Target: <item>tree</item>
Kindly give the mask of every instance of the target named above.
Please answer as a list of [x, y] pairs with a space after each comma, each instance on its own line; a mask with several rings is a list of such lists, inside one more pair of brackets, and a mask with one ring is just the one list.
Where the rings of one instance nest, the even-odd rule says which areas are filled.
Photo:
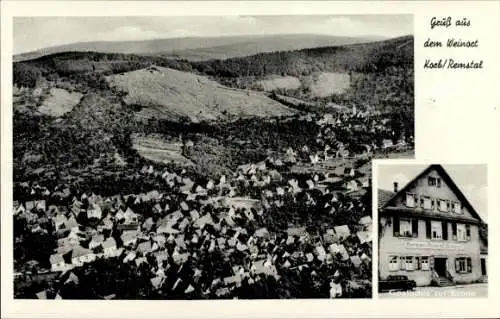
[[13, 66], [13, 82], [17, 85], [23, 87], [35, 88], [42, 74], [40, 69], [30, 64], [24, 63], [15, 63]]

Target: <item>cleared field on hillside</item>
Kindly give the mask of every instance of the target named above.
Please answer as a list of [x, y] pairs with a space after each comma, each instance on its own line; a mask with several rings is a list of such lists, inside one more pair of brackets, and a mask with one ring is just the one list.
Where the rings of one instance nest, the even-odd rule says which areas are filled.
[[249, 116], [273, 116], [290, 115], [296, 112], [271, 99], [259, 92], [227, 88], [210, 79], [190, 73], [159, 67], [152, 67], [148, 68], [110, 76], [106, 78], [110, 85], [127, 93], [123, 101], [129, 105], [141, 106], [140, 115], [146, 118], [154, 117], [161, 118], [177, 118], [186, 117], [193, 121], [221, 119], [232, 115], [244, 117]]
[[179, 164], [186, 165], [194, 165], [191, 161], [183, 156], [182, 155], [182, 143], [172, 143], [166, 142], [157, 137], [149, 136], [143, 136], [133, 135], [132, 138], [133, 148], [143, 157], [150, 160], [157, 162], [167, 163], [172, 162]]
[[77, 105], [82, 97], [83, 94], [74, 92], [74, 93], [69, 92], [66, 90], [58, 88], [51, 88], [49, 96], [44, 100], [42, 104], [38, 109], [39, 112], [48, 115], [57, 117], [61, 116], [70, 111]]
[[258, 85], [261, 89], [265, 91], [270, 92], [277, 89], [287, 89], [292, 90], [300, 88], [301, 84], [300, 80], [296, 77], [289, 76], [285, 76], [281, 77], [276, 76], [265, 80], [258, 81]]
[[317, 75], [309, 86], [309, 88], [313, 97], [326, 97], [335, 94], [341, 94], [345, 92], [350, 86], [350, 78], [349, 74], [344, 73], [324, 72]]

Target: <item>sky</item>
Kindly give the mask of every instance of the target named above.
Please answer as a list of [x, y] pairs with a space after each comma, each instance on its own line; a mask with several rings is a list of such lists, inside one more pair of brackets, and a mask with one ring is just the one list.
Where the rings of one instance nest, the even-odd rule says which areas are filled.
[[395, 37], [404, 35], [413, 34], [413, 15], [329, 15], [319, 16], [301, 15], [289, 16], [220, 16], [182, 17], [178, 16], [148, 17], [18, 17], [14, 18], [14, 54], [22, 53], [59, 45], [79, 42], [100, 41], [131, 41], [164, 38], [225, 36], [234, 35], [304, 34], [317, 34], [337, 36], [372, 36]]
[[[486, 165], [442, 165], [484, 221], [487, 222], [487, 169]], [[378, 188], [384, 189], [392, 191], [394, 182], [398, 182], [399, 188], [403, 187], [425, 169], [427, 168], [427, 165], [382, 165], [378, 166]]]

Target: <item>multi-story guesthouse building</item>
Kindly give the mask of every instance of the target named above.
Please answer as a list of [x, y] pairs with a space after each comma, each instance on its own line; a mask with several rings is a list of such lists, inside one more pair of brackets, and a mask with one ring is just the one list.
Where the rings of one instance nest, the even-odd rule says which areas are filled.
[[485, 239], [480, 236], [479, 227], [482, 221], [479, 215], [445, 170], [441, 165], [431, 165], [401, 189], [394, 182], [394, 192], [379, 190], [378, 194], [379, 214], [379, 278], [384, 281], [389, 275], [405, 275], [419, 286], [436, 285], [441, 286], [482, 281], [486, 279], [487, 252]]

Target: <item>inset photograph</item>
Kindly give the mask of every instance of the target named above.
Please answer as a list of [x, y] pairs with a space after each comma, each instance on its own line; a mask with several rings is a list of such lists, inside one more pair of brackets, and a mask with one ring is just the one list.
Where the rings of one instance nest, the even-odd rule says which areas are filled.
[[487, 297], [488, 267], [487, 184], [487, 168], [485, 164], [471, 165], [445, 165], [437, 164], [427, 165], [407, 163], [389, 161], [375, 165], [377, 172], [376, 188], [378, 192], [379, 240], [379, 251], [378, 288], [380, 297]]

